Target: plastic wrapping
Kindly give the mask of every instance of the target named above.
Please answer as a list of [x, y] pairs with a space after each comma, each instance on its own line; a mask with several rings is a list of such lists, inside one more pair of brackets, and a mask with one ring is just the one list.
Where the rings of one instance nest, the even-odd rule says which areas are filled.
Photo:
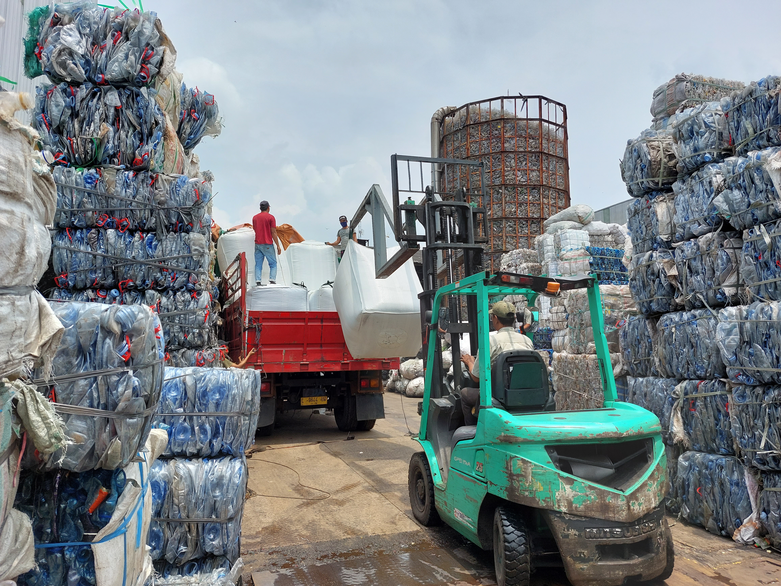
[[[612, 354], [619, 352], [619, 346], [618, 335], [619, 329], [630, 316], [636, 314], [636, 307], [632, 299], [627, 285], [599, 285], [605, 333], [609, 350]], [[572, 290], [566, 300], [567, 318], [567, 327], [569, 334], [569, 345], [568, 352], [575, 354], [596, 354], [587, 290], [583, 289]]]
[[551, 327], [555, 330], [563, 330], [567, 328], [567, 308], [563, 305], [551, 307], [550, 312], [550, 319]]
[[[572, 250], [562, 253], [559, 257], [557, 264], [558, 271], [555, 274], [566, 277], [588, 274], [591, 266], [591, 257], [584, 247], [580, 249]], [[555, 273], [549, 273], [552, 275]]]
[[673, 147], [678, 163], [678, 171], [682, 176], [692, 173], [704, 165], [721, 161], [732, 153], [730, 138], [727, 126], [727, 122], [719, 102], [715, 101], [701, 104], [693, 108], [685, 110], [674, 116], [670, 123], [674, 142]]
[[741, 457], [746, 464], [762, 470], [781, 471], [781, 386], [771, 385], [754, 387], [741, 385], [737, 385], [732, 388], [732, 398], [729, 408], [733, 435]]
[[[65, 329], [61, 343], [52, 361], [52, 381], [42, 380], [39, 389], [55, 401], [55, 406], [66, 425], [66, 433], [73, 443], [54, 453], [46, 462], [40, 462], [29, 447], [25, 466], [39, 466], [47, 469], [58, 468], [79, 472], [100, 467], [110, 469], [126, 466], [146, 440], [162, 386], [164, 347], [159, 319], [147, 306], [109, 306], [87, 303], [63, 302], [53, 304], [53, 310]], [[45, 379], [48, 373], [37, 371], [37, 379]]]
[[146, 172], [117, 171], [113, 169], [78, 169], [70, 167], [55, 167], [52, 172], [57, 188], [57, 210], [54, 220], [55, 228], [101, 228], [166, 232], [198, 232], [209, 236], [212, 222], [210, 213], [212, 193], [211, 182], [207, 179], [191, 179], [187, 177]]
[[690, 176], [680, 179], [673, 184], [673, 189], [675, 193], [674, 210], [675, 236], [673, 241], [680, 242], [691, 239], [716, 230], [722, 225], [723, 220], [718, 215], [714, 200], [723, 188], [725, 172], [724, 166], [718, 163], [714, 163], [705, 166]]
[[781, 148], [773, 147], [758, 151], [749, 152], [746, 157], [732, 157], [725, 159], [722, 165], [724, 179], [723, 190], [713, 199], [713, 204], [721, 217], [728, 221], [735, 229], [744, 230], [757, 225], [781, 218], [781, 198], [779, 192], [781, 181], [778, 170], [781, 165]]
[[756, 386], [763, 384], [781, 384], [781, 302], [756, 302], [747, 306], [726, 307], [718, 312], [718, 323], [715, 336], [728, 377], [734, 383]]
[[662, 429], [663, 441], [667, 444], [673, 444], [673, 439], [671, 433], [671, 424], [673, 409], [675, 403], [674, 390], [680, 381], [669, 378], [647, 377], [628, 377], [628, 402], [635, 404], [648, 410], [659, 418]]
[[668, 278], [668, 274], [675, 271], [673, 252], [668, 250], [659, 250], [633, 256], [629, 267], [630, 279], [629, 284], [630, 290], [640, 312], [647, 316], [673, 311], [677, 308], [675, 284]]
[[632, 201], [627, 210], [627, 226], [631, 236], [633, 254], [640, 254], [654, 250], [671, 248], [671, 243], [675, 233], [674, 216], [674, 193], [653, 193], [644, 195]]
[[90, 84], [71, 86], [64, 83], [57, 86], [38, 86], [33, 122], [36, 129], [40, 134], [46, 159], [54, 164], [82, 167], [105, 165], [115, 165], [137, 170], [164, 170], [165, 154], [163, 148], [165, 117], [148, 89], [99, 87]]
[[650, 110], [653, 118], [661, 118], [667, 116], [671, 116], [685, 108], [690, 108], [700, 103], [713, 101], [729, 95], [736, 90], [745, 87], [742, 82], [682, 73], [677, 75], [654, 91]]
[[224, 457], [216, 459], [184, 459], [158, 460], [150, 469], [150, 481], [152, 497], [152, 518], [148, 542], [153, 560], [165, 560], [172, 564], [180, 566], [192, 560], [207, 555], [224, 556], [232, 561], [238, 558], [242, 516], [247, 480], [247, 465], [243, 458]]
[[600, 284], [617, 285], [628, 284], [629, 276], [627, 268], [623, 263], [624, 257], [624, 249], [604, 248], [589, 246], [585, 250], [589, 257], [589, 267], [588, 274], [596, 275]]
[[509, 272], [519, 274], [527, 274], [537, 276], [541, 275], [542, 267], [538, 260], [538, 255], [536, 250], [530, 249], [517, 249], [508, 252], [502, 255], [500, 263], [500, 271]]
[[25, 38], [25, 73], [30, 79], [45, 73], [53, 81], [79, 84], [88, 81], [100, 84], [144, 86], [152, 82], [160, 72], [165, 76], [175, 60], [176, 52], [165, 34], [155, 12], [130, 11], [120, 7], [109, 9], [86, 1], [40, 8], [30, 15], [29, 37]]
[[151, 426], [168, 431], [169, 441], [163, 456], [190, 457], [213, 457], [221, 455], [238, 456], [246, 452], [253, 445], [260, 407], [261, 372], [253, 369], [181, 368], [166, 367], [165, 371], [161, 398]]
[[781, 219], [748, 229], [743, 233], [743, 247], [740, 262], [740, 272], [751, 300], [757, 299], [769, 301], [781, 301], [781, 252], [779, 248], [781, 244]]
[[160, 569], [160, 575], [155, 577], [154, 586], [233, 586], [239, 582], [244, 566], [241, 557], [233, 564], [226, 558], [221, 556], [192, 560], [183, 566], [179, 567], [166, 563], [164, 568]]
[[276, 284], [272, 285], [254, 287], [249, 290], [246, 299], [246, 307], [248, 311], [271, 311], [276, 312], [285, 311], [304, 312], [308, 311], [308, 294], [307, 289], [301, 286], [287, 286]]
[[762, 491], [760, 495], [760, 520], [766, 534], [767, 540], [777, 549], [781, 549], [781, 474], [776, 473], [762, 474]]
[[569, 348], [569, 331], [565, 329], [561, 330], [554, 330], [551, 340], [551, 349], [555, 352], [566, 352]]
[[678, 275], [677, 280], [680, 293], [678, 303], [688, 309], [707, 307], [720, 307], [739, 303], [740, 288], [743, 284], [741, 268], [741, 252], [743, 248], [743, 240], [738, 232], [718, 232], [704, 235], [694, 240], [684, 242], [674, 250], [675, 262]]
[[619, 344], [622, 356], [622, 361], [628, 375], [634, 377], [655, 377], [660, 376], [655, 365], [653, 342], [656, 335], [656, 319], [648, 319], [640, 317], [634, 317], [627, 320], [619, 331]]
[[593, 211], [591, 207], [585, 204], [575, 204], [551, 216], [544, 221], [543, 225], [546, 230], [556, 223], [566, 221], [576, 222], [583, 225], [589, 224], [593, 218]]
[[742, 156], [753, 150], [761, 150], [768, 147], [781, 145], [781, 112], [779, 112], [777, 94], [781, 84], [781, 78], [774, 76], [769, 76], [753, 83], [721, 100], [722, 109], [728, 116], [728, 124], [735, 148], [736, 155]]
[[94, 228], [90, 229], [68, 229], [55, 232], [52, 239], [54, 269], [58, 286], [79, 289], [93, 288], [148, 289], [202, 289], [207, 285], [210, 266], [210, 237], [196, 233], [170, 233], [163, 237], [150, 233]]
[[677, 178], [677, 162], [673, 147], [671, 132], [667, 130], [659, 130], [647, 129], [636, 139], [628, 141], [621, 164], [621, 174], [630, 195], [637, 197], [650, 192], [667, 190]]
[[188, 88], [182, 83], [181, 90], [181, 106], [179, 122], [177, 126], [177, 133], [186, 154], [190, 153], [200, 142], [205, 135], [216, 137], [221, 131], [219, 109], [214, 96], [206, 92], [202, 92], [195, 88]]
[[681, 516], [690, 523], [702, 526], [711, 533], [731, 537], [735, 532], [753, 512], [745, 468], [736, 457], [713, 455], [691, 451], [685, 453], [679, 458], [676, 482], [676, 495], [680, 504]]
[[589, 235], [590, 246], [594, 247], [611, 248], [615, 248], [614, 234], [611, 230], [610, 225], [600, 221], [593, 221], [583, 227], [582, 231], [587, 232]]
[[557, 256], [555, 244], [554, 235], [550, 233], [545, 233], [535, 238], [535, 246], [537, 253], [537, 260], [542, 266], [556, 260]]
[[[596, 355], [576, 354], [554, 351], [551, 364], [553, 369], [552, 380], [555, 391], [554, 397], [557, 411], [602, 408], [604, 401], [604, 394], [598, 359]], [[623, 374], [620, 364], [620, 354], [610, 354], [614, 376], [619, 376]]]
[[722, 455], [735, 455], [735, 446], [730, 419], [730, 393], [725, 380], [689, 380], [680, 382], [675, 391], [677, 400], [676, 409], [680, 414], [687, 448], [696, 451]]
[[564, 254], [570, 252], [582, 252], [586, 247], [590, 245], [589, 236], [588, 232], [578, 229], [566, 229], [558, 231], [554, 235], [554, 243], [556, 255], [560, 258]]
[[716, 332], [718, 325], [718, 316], [712, 311], [705, 309], [670, 313], [659, 317], [656, 326], [656, 338], [653, 345], [655, 354], [656, 369], [662, 377], [703, 380], [725, 376], [725, 369], [716, 340]]

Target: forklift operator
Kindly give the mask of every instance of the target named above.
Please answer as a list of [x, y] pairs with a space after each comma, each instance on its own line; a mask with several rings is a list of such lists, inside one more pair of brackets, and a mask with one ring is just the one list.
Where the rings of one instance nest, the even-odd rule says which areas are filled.
[[[490, 359], [492, 368], [501, 353], [512, 350], [533, 350], [533, 344], [530, 338], [523, 334], [515, 331], [513, 327], [516, 320], [515, 306], [504, 301], [495, 302], [489, 312], [491, 319], [492, 328], [498, 332], [490, 338]], [[479, 400], [479, 388], [473, 387], [464, 387], [461, 391], [461, 401], [466, 425], [475, 425], [477, 420], [473, 409]], [[479, 363], [480, 357], [479, 352], [476, 358], [469, 355], [462, 355], [461, 358], [468, 369], [472, 382], [479, 383]]]

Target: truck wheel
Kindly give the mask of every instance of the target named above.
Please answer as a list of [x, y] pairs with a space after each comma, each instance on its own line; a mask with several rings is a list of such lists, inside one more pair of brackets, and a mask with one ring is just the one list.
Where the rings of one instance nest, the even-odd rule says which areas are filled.
[[674, 570], [675, 558], [673, 541], [671, 532], [667, 523], [666, 518], [664, 521], [665, 529], [666, 551], [666, 565], [662, 573], [651, 581], [653, 584], [667, 580], [672, 574]]
[[425, 526], [432, 526], [440, 523], [440, 518], [435, 506], [433, 482], [428, 461], [424, 452], [417, 452], [411, 457], [408, 476], [408, 486], [411, 509], [416, 520]]
[[366, 420], [358, 421], [356, 427], [357, 431], [368, 431], [372, 429], [375, 425], [377, 419], [372, 419], [370, 420]]
[[496, 578], [498, 586], [528, 586], [530, 582], [531, 568], [530, 541], [525, 524], [518, 513], [511, 509], [500, 506], [495, 509], [493, 529], [493, 549]]
[[274, 423], [257, 428], [256, 432], [256, 436], [267, 437], [272, 435], [274, 428]]
[[334, 415], [337, 426], [340, 431], [355, 431], [358, 427], [355, 397], [348, 393], [338, 398], [337, 403], [334, 409]]

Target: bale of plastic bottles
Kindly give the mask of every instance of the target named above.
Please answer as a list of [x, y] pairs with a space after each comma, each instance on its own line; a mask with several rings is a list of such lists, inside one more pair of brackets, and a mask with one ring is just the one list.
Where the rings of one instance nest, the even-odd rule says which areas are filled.
[[730, 138], [725, 117], [719, 102], [713, 101], [700, 104], [692, 108], [680, 112], [671, 117], [670, 124], [674, 143], [673, 147], [678, 164], [678, 171], [680, 175], [688, 175], [707, 164], [721, 161], [732, 153]]
[[781, 548], [781, 474], [777, 473], [764, 473], [762, 476], [762, 490], [760, 494], [760, 521], [766, 535], [766, 539], [777, 549]]
[[718, 100], [745, 86], [742, 82], [722, 79], [699, 75], [687, 74], [681, 74], [677, 75], [667, 82], [659, 86], [654, 92], [650, 109], [652, 116], [656, 119], [672, 116], [676, 113], [687, 108], [691, 108], [703, 103]]
[[79, 472], [100, 468], [111, 469], [126, 466], [145, 442], [151, 426], [151, 419], [160, 397], [163, 376], [164, 342], [158, 317], [144, 305], [110, 306], [89, 303], [57, 302], [51, 307], [65, 329], [62, 340], [52, 360], [51, 373], [40, 370], [36, 372], [40, 390], [52, 400], [65, 425], [66, 434], [72, 442], [63, 450], [56, 451], [45, 461], [40, 461], [28, 444], [26, 465], [50, 469], [59, 468]]
[[588, 274], [596, 275], [599, 283], [607, 285], [620, 285], [627, 284], [629, 279], [629, 274], [627, 268], [623, 263], [625, 254], [623, 249], [596, 247], [590, 246], [585, 248], [588, 258], [589, 265]]
[[166, 366], [182, 368], [189, 367], [197, 367], [214, 368], [222, 366], [224, 361], [228, 356], [227, 346], [219, 346], [219, 347], [196, 349], [185, 348], [176, 350], [168, 350], [166, 358]]
[[750, 84], [726, 97], [722, 98], [721, 103], [722, 110], [728, 115], [728, 127], [734, 143], [736, 155], [743, 156], [750, 151], [760, 150], [773, 146], [781, 146], [781, 114], [778, 107], [777, 93], [781, 85], [781, 78], [774, 76], [769, 76]]
[[51, 164], [82, 167], [106, 165], [122, 166], [135, 170], [163, 170], [165, 163], [163, 145], [165, 125], [164, 115], [147, 88], [103, 88], [89, 83], [77, 86], [64, 83], [57, 86], [43, 85], [38, 88], [32, 123], [40, 134], [45, 157]]
[[539, 328], [534, 332], [533, 343], [535, 349], [542, 350], [547, 350], [552, 348], [552, 338], [555, 331], [553, 328], [546, 327], [544, 328]]
[[628, 319], [619, 330], [619, 346], [624, 366], [629, 377], [653, 377], [658, 376], [655, 363], [653, 347], [653, 340], [656, 334], [656, 320], [636, 316]]
[[781, 301], [781, 253], [778, 248], [781, 244], [781, 219], [747, 229], [744, 233], [740, 270], [746, 289], [751, 295], [751, 299], [755, 298], [770, 301]]
[[761, 470], [772, 471], [781, 471], [781, 390], [781, 386], [771, 385], [752, 386], [736, 385], [732, 387], [732, 395], [729, 407], [733, 435], [739, 452], [746, 464]]
[[57, 209], [54, 220], [55, 228], [101, 228], [163, 233], [172, 232], [197, 232], [209, 235], [211, 226], [211, 202], [212, 196], [211, 175], [199, 178], [148, 172], [117, 171], [111, 168], [81, 169], [60, 166], [53, 169], [52, 173], [57, 189]]
[[213, 95], [194, 88], [188, 88], [182, 83], [180, 93], [181, 99], [179, 119], [177, 127], [177, 134], [185, 152], [189, 154], [201, 141], [204, 136], [218, 136], [221, 131], [221, 124], [219, 114], [219, 108]]
[[725, 376], [725, 369], [716, 339], [716, 332], [718, 325], [718, 317], [710, 310], [705, 309], [670, 313], [660, 316], [656, 325], [656, 338], [653, 345], [656, 359], [656, 367], [661, 376], [670, 378], [703, 380]]
[[634, 199], [630, 204], [627, 211], [627, 227], [631, 235], [631, 240], [634, 254], [640, 254], [654, 250], [671, 248], [671, 243], [675, 232], [674, 219], [674, 194], [670, 192], [653, 192]]
[[781, 302], [756, 302], [750, 305], [723, 308], [718, 313], [718, 322], [715, 339], [721, 353], [722, 360], [726, 367], [726, 373], [731, 381], [738, 384], [754, 386], [765, 384], [781, 384]]
[[676, 155], [673, 149], [673, 140], [670, 131], [648, 129], [643, 131], [639, 137], [633, 140], [628, 140], [624, 155], [621, 161], [621, 170], [622, 178], [626, 185], [628, 193], [634, 197], [639, 197], [646, 193], [668, 190], [678, 176]]
[[25, 52], [25, 74], [32, 79], [45, 73], [52, 81], [79, 84], [87, 82], [103, 85], [127, 85], [141, 87], [152, 83], [158, 74], [167, 75], [174, 65], [176, 53], [155, 12], [133, 11], [118, 7], [111, 9], [87, 2], [75, 2], [37, 8], [30, 13], [28, 33], [24, 40]]
[[694, 451], [723, 455], [735, 455], [735, 445], [730, 417], [730, 391], [725, 380], [717, 379], [713, 380], [688, 380], [680, 382], [675, 391], [678, 402], [676, 408], [681, 417], [685, 442], [688, 448]]
[[674, 255], [678, 275], [677, 280], [680, 293], [679, 303], [687, 310], [706, 307], [721, 307], [739, 303], [743, 277], [741, 270], [743, 243], [740, 232], [715, 232], [682, 243], [675, 250]]
[[247, 480], [247, 465], [243, 458], [225, 457], [216, 459], [184, 459], [158, 460], [152, 467], [149, 474], [152, 497], [152, 518], [148, 542], [153, 560], [165, 560], [173, 565], [181, 566], [192, 560], [208, 556], [224, 556], [234, 562], [239, 556], [239, 543]]
[[745, 157], [729, 157], [722, 163], [724, 182], [721, 192], [714, 198], [713, 203], [719, 215], [730, 223], [735, 229], [742, 230], [781, 218], [781, 198], [778, 193], [781, 182], [778, 171], [781, 166], [781, 147], [771, 147], [766, 149], [747, 153]]
[[54, 233], [52, 242], [55, 282], [60, 287], [79, 289], [95, 288], [160, 289], [204, 288], [207, 282], [210, 265], [210, 240], [207, 235], [195, 233], [170, 233], [164, 236], [153, 233], [123, 231], [119, 229], [62, 229]]
[[722, 225], [723, 220], [718, 214], [714, 201], [724, 184], [724, 166], [718, 163], [712, 163], [700, 169], [689, 176], [681, 178], [673, 184], [672, 188], [675, 194], [674, 206], [675, 242], [681, 242], [692, 239], [707, 233], [715, 231]]
[[261, 372], [253, 369], [228, 369], [195, 367], [183, 368], [165, 367], [163, 385], [160, 401], [152, 423], [152, 427], [166, 430], [170, 439], [163, 455], [167, 457], [195, 457], [240, 456], [253, 446], [260, 408]]
[[708, 454], [691, 451], [685, 453], [679, 458], [676, 479], [676, 494], [680, 507], [681, 516], [690, 523], [701, 526], [712, 533], [729, 537], [755, 512], [752, 507], [752, 499], [759, 495], [751, 494], [757, 490], [756, 484], [748, 480], [747, 472], [740, 460], [734, 457]]
[[[631, 296], [627, 285], [599, 285], [600, 296], [605, 333], [609, 351], [613, 353], [619, 352], [619, 329], [628, 317], [637, 313], [635, 304]], [[575, 354], [594, 354], [596, 351], [587, 291], [583, 289], [572, 290], [565, 302], [567, 313], [567, 329], [569, 333], [569, 347], [568, 352]]]
[[648, 410], [658, 417], [661, 423], [663, 440], [668, 444], [673, 444], [670, 428], [673, 410], [675, 403], [674, 391], [679, 381], [671, 378], [645, 377], [628, 377], [628, 402], [635, 404]]
[[192, 560], [181, 567], [166, 563], [159, 570], [154, 582], [155, 586], [233, 586], [238, 583], [244, 568], [243, 560], [240, 558], [233, 564], [223, 556]]
[[537, 276], [541, 275], [542, 266], [538, 259], [537, 251], [533, 249], [522, 249], [511, 250], [501, 256], [500, 265], [500, 270], [502, 271], [520, 274], [527, 274]]
[[[601, 408], [604, 402], [604, 394], [601, 373], [597, 356], [592, 354], [574, 354], [554, 351], [551, 363], [552, 369], [552, 381], [555, 392], [554, 398], [557, 411]], [[620, 354], [610, 354], [614, 376], [621, 376]]]
[[637, 305], [638, 311], [646, 316], [651, 316], [677, 310], [675, 283], [667, 275], [675, 271], [675, 265], [673, 252], [669, 250], [657, 250], [633, 256], [629, 269], [630, 276], [629, 285], [631, 293]]

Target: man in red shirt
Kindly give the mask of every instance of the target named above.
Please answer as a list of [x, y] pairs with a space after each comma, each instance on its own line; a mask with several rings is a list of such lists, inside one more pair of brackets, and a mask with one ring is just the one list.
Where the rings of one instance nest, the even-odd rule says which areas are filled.
[[270, 284], [275, 284], [277, 269], [277, 260], [274, 250], [274, 242], [276, 245], [276, 253], [281, 254], [280, 240], [277, 235], [276, 228], [276, 221], [274, 216], [270, 214], [270, 204], [265, 200], [260, 203], [260, 213], [254, 216], [252, 222], [255, 235], [255, 277], [257, 286], [262, 285], [261, 278], [264, 258], [268, 261], [269, 267], [269, 274]]

